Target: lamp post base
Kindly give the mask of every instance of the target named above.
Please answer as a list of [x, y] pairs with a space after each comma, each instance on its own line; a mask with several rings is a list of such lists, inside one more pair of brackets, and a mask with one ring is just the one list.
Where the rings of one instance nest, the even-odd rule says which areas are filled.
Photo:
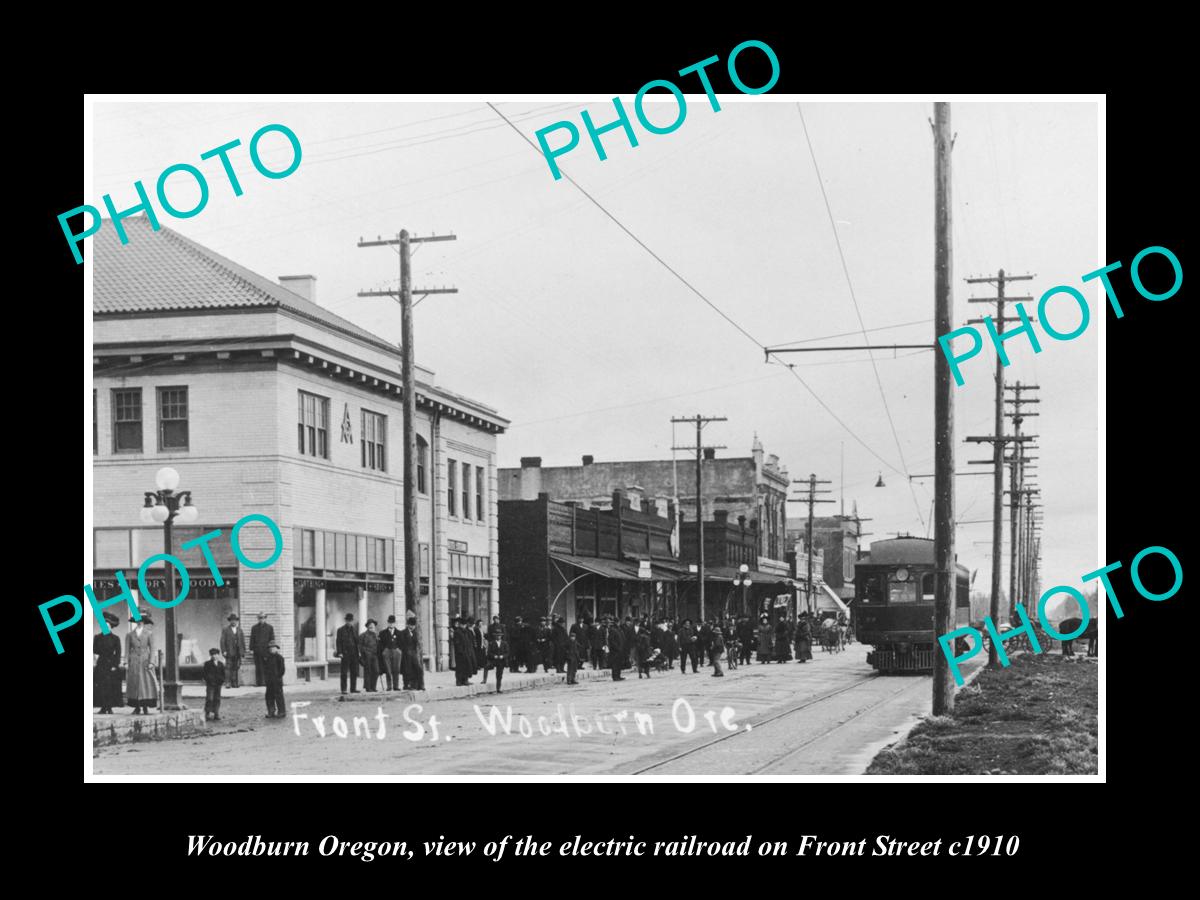
[[163, 711], [180, 711], [189, 708], [182, 701], [181, 685], [177, 683], [165, 683], [163, 686]]

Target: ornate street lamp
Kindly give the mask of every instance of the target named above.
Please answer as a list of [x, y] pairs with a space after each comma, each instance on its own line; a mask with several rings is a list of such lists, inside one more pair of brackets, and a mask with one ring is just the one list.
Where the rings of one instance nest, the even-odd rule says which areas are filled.
[[[172, 524], [177, 519], [181, 525], [194, 523], [199, 517], [198, 509], [192, 505], [191, 491], [177, 491], [180, 478], [178, 472], [169, 466], [157, 471], [155, 481], [158, 490], [144, 492], [144, 505], [141, 511], [141, 520], [147, 524], [162, 524], [164, 531], [164, 554], [173, 555]], [[179, 677], [175, 611], [173, 606], [164, 610], [166, 639], [163, 696], [163, 710], [186, 710], [181, 698]], [[167, 585], [166, 598], [173, 599], [177, 596], [174, 567], [164, 561]]]
[[742, 590], [742, 610], [743, 614], [749, 614], [747, 608], [747, 592], [752, 580], [748, 574], [749, 568], [747, 564], [743, 563], [739, 568], [738, 574], [733, 580], [734, 587], [741, 586]]

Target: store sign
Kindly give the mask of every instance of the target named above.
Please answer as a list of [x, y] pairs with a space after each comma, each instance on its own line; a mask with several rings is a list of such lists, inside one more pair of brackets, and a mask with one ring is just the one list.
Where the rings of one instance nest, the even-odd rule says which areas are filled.
[[388, 582], [368, 581], [366, 585], [366, 590], [370, 592], [379, 593], [390, 593], [394, 591], [394, 585]]
[[296, 578], [294, 581], [294, 586], [300, 588], [311, 588], [322, 589], [326, 587], [324, 579], [308, 578]]
[[652, 578], [651, 562], [647, 560], [639, 560], [639, 565], [638, 578], [648, 580]]

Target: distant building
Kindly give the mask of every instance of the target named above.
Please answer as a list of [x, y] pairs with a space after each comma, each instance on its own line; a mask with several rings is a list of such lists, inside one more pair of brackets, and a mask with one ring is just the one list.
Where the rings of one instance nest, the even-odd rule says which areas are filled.
[[[554, 501], [575, 503], [582, 509], [611, 507], [613, 493], [618, 490], [632, 509], [665, 513], [669, 502], [677, 499], [680, 522], [674, 546], [682, 563], [698, 563], [695, 526], [698, 514], [706, 523], [706, 566], [718, 566], [719, 572], [706, 572], [705, 617], [718, 614], [731, 599], [740, 607], [740, 596], [727, 596], [733, 587], [728, 553], [744, 553], [748, 543], [752, 560], [755, 609], [761, 608], [762, 598], [771, 590], [769, 608], [782, 596], [782, 607], [788, 607], [792, 592], [786, 529], [786, 501], [791, 479], [776, 455], [767, 455], [756, 436], [749, 457], [717, 458], [713, 451], [704, 451], [702, 483], [703, 495], [697, 504], [694, 459], [597, 462], [587, 454], [577, 466], [543, 466], [541, 457], [523, 457], [519, 468], [501, 468], [497, 474], [500, 500], [533, 500], [543, 493]], [[679, 601], [692, 617], [700, 615], [694, 575], [690, 592], [680, 587]], [[712, 551], [715, 555], [709, 560], [709, 527], [726, 536]], [[718, 607], [708, 602], [712, 582], [720, 595]]]
[[[862, 519], [855, 515], [814, 516], [811, 542], [819, 559], [820, 578], [814, 577], [814, 581], [820, 582], [813, 599], [818, 610], [841, 611], [854, 597], [854, 566], [860, 555], [861, 525]], [[810, 542], [807, 533], [808, 518], [792, 517], [787, 520], [787, 534], [789, 539], [798, 543], [797, 553]], [[796, 578], [802, 581], [806, 578], [805, 564], [797, 562]]]

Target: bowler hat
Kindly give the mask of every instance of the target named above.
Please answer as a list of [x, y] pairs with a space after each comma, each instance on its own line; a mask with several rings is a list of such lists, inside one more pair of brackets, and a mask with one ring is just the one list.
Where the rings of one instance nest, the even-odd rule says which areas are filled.
[[366, 621], [366, 626], [376, 625], [378, 624], [377, 620], [371, 618]]
[[395, 623], [396, 619], [395, 615], [389, 615], [386, 621], [390, 624]]
[[220, 655], [221, 651], [217, 648], [211, 648], [209, 652], [211, 657], [211, 655]]
[[268, 648], [273, 648], [279, 649], [279, 643], [273, 640], [268, 643]]
[[354, 618], [354, 614], [350, 612], [347, 612], [344, 617], [346, 622], [351, 622]]
[[237, 613], [230, 613], [227, 619], [228, 621], [241, 620]]

